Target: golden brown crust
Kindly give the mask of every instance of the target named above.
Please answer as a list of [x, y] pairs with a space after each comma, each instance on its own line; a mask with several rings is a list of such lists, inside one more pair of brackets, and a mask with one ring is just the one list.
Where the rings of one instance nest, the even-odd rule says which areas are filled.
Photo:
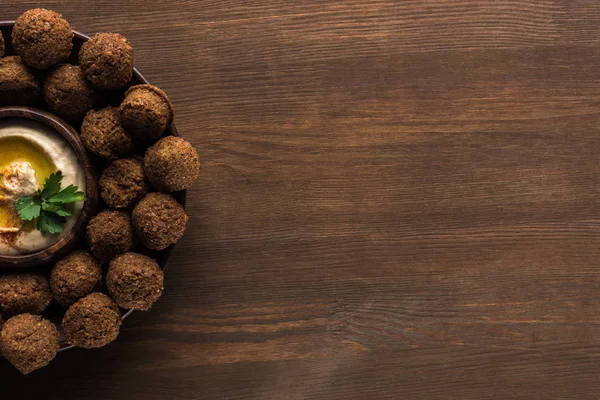
[[119, 34], [111, 33], [100, 33], [95, 35], [88, 41], [84, 43], [79, 53], [79, 58], [81, 67], [87, 79], [93, 86], [103, 90], [113, 90], [122, 88], [128, 84], [132, 79], [134, 64], [134, 55], [133, 50], [127, 38]]
[[114, 161], [104, 170], [99, 182], [102, 200], [108, 205], [113, 208], [124, 209], [129, 208], [142, 199], [149, 192], [149, 186], [143, 170], [143, 165], [141, 161], [133, 158], [127, 158]]
[[127, 253], [116, 257], [111, 261], [106, 279], [107, 283], [107, 288], [110, 295], [120, 307], [144, 311], [149, 310], [162, 294], [164, 277], [163, 273], [156, 261], [144, 255], [133, 253]]
[[73, 44], [73, 33], [69, 24], [61, 15], [53, 11], [39, 8], [27, 11], [19, 17], [15, 23], [12, 33], [12, 43], [15, 50], [23, 59], [26, 64], [36, 69], [45, 70], [56, 64], [64, 61], [70, 56]]
[[169, 136], [162, 139], [147, 150], [144, 159], [144, 170], [147, 177], [151, 184], [158, 190], [162, 192], [169, 192], [180, 191], [188, 188], [195, 182], [199, 175], [200, 169], [200, 162], [198, 154], [192, 145], [180, 137]]
[[21, 314], [6, 321], [0, 333], [0, 348], [3, 356], [16, 368], [23, 374], [28, 374], [47, 365], [54, 359], [59, 348], [59, 335], [55, 325], [39, 316], [28, 314]]
[[120, 107], [121, 119], [126, 130], [137, 138], [143, 141], [153, 141], [159, 138], [173, 121], [174, 111], [172, 104], [165, 92], [157, 87], [151, 85], [144, 84], [131, 87], [127, 90], [125, 98]]
[[23, 313], [40, 314], [45, 310], [51, 301], [52, 297], [48, 280], [46, 276], [35, 273], [13, 273], [0, 276], [0, 312], [6, 317], [8, 317]]
[[119, 333], [121, 324], [121, 315], [117, 306], [112, 299], [105, 295], [100, 293], [92, 293], [73, 304], [66, 312], [62, 322], [62, 327], [67, 343], [78, 347], [87, 348], [96, 348], [104, 346], [110, 343], [116, 339]]
[[88, 112], [83, 121], [81, 129], [81, 139], [83, 144], [89, 151], [98, 156], [110, 159], [116, 159], [130, 152], [133, 147], [133, 141], [130, 135], [126, 132], [121, 123], [118, 109], [114, 107], [107, 107], [100, 110], [92, 110]]
[[95, 259], [89, 253], [81, 251], [76, 251], [58, 262], [52, 270], [50, 278], [50, 284], [53, 295], [57, 302], [64, 307], [68, 307], [87, 295], [102, 288], [102, 271], [100, 263]]
[[117, 255], [131, 251], [135, 246], [135, 237], [129, 214], [122, 211], [105, 210], [100, 213], [91, 219], [86, 231], [88, 244], [93, 255], [101, 262], [108, 262]]
[[51, 110], [60, 117], [68, 121], [81, 121], [89, 110], [93, 108], [96, 102], [97, 97], [95, 92], [85, 78], [79, 66], [75, 66], [68, 64], [59, 65], [49, 73], [43, 86], [43, 91], [44, 99]]
[[39, 101], [41, 91], [39, 82], [33, 70], [23, 63], [22, 59], [17, 56], [11, 56], [0, 59], [0, 106], [16, 105], [29, 106], [33, 105]]
[[188, 217], [183, 208], [172, 196], [160, 193], [150, 193], [135, 207], [132, 216], [133, 224], [140, 240], [147, 248], [154, 250], [163, 250], [171, 245], [175, 244], [185, 233]]

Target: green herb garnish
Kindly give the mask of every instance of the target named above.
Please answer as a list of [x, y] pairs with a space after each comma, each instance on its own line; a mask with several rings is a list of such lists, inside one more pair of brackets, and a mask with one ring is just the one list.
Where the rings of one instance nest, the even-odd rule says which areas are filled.
[[81, 192], [77, 186], [71, 185], [61, 191], [62, 174], [59, 170], [58, 172], [49, 176], [45, 181], [44, 188], [34, 196], [21, 197], [16, 204], [16, 209], [20, 218], [24, 221], [31, 221], [37, 218], [36, 229], [44, 233], [57, 234], [63, 232], [67, 217], [73, 215], [67, 205], [73, 203], [80, 202], [85, 200], [85, 193]]

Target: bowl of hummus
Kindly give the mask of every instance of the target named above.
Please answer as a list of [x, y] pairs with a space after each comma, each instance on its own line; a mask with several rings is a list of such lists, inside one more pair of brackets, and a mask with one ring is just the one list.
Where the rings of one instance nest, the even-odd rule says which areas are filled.
[[[46, 263], [64, 255], [75, 246], [90, 218], [95, 213], [98, 201], [98, 191], [94, 168], [75, 130], [68, 124], [52, 114], [31, 107], [0, 107], [0, 268], [32, 267]], [[54, 200], [61, 189], [71, 188], [66, 195], [72, 195], [76, 190], [82, 200], [64, 203], [40, 200], [50, 197], [54, 185]], [[52, 230], [55, 220], [39, 221], [43, 216], [34, 220], [27, 217], [32, 211], [38, 212], [61, 210], [50, 216], [59, 219], [60, 229]], [[40, 222], [47, 223], [50, 228], [40, 228]]]

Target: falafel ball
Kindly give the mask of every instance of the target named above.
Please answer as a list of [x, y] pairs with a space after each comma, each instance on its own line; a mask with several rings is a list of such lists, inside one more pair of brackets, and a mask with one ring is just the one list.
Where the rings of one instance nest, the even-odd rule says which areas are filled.
[[0, 276], [0, 311], [4, 317], [8, 317], [23, 313], [40, 314], [47, 308], [52, 298], [49, 283], [47, 277], [41, 274], [33, 273], [13, 273]]
[[143, 199], [138, 204], [134, 209], [132, 215], [133, 224], [140, 240], [146, 247], [152, 250], [162, 250], [176, 243], [185, 233], [188, 217], [184, 209], [172, 196], [161, 193], [150, 193]]
[[167, 192], [180, 191], [185, 189], [192, 185], [199, 176], [200, 164], [198, 153], [190, 143], [180, 137], [168, 136], [159, 141], [147, 150], [144, 159], [144, 169], [147, 177], [152, 185], [161, 192]]
[[173, 121], [174, 113], [172, 104], [165, 92], [157, 87], [151, 85], [143, 84], [131, 87], [127, 90], [125, 99], [120, 106], [120, 112], [123, 125], [128, 132], [141, 141], [155, 141], [164, 133], [166, 129]]
[[116, 159], [130, 152], [133, 147], [133, 141], [130, 135], [126, 132], [121, 123], [118, 109], [114, 107], [108, 107], [98, 110], [92, 110], [88, 112], [83, 121], [81, 128], [81, 138], [82, 142], [87, 149], [94, 154], [101, 157], [111, 159]]
[[104, 202], [111, 207], [121, 209], [131, 207], [145, 196], [149, 190], [149, 186], [144, 173], [142, 161], [132, 158], [127, 158], [114, 161], [104, 170], [99, 181], [101, 196]]
[[117, 255], [132, 251], [135, 246], [136, 241], [134, 232], [129, 214], [123, 211], [104, 210], [92, 218], [87, 228], [87, 240], [92, 253], [99, 261], [104, 262], [109, 261]]
[[21, 57], [15, 56], [10, 56], [0, 59], [0, 106], [7, 106], [11, 105], [28, 106], [33, 105], [39, 101], [41, 91], [39, 82], [33, 70], [23, 63]]
[[46, 70], [54, 65], [64, 61], [70, 56], [72, 49], [74, 35], [68, 22], [59, 14], [53, 11], [39, 8], [28, 10], [16, 20], [12, 33], [12, 43], [15, 50], [23, 59], [26, 64], [34, 68], [41, 70]]
[[1, 32], [0, 33], [0, 57], [3, 57], [5, 52], [5, 45], [3, 36]]
[[82, 251], [77, 251], [72, 253], [58, 262], [53, 269], [50, 276], [50, 286], [55, 299], [61, 305], [66, 308], [87, 295], [102, 288], [102, 271], [100, 263], [92, 257], [89, 253]]
[[54, 359], [59, 348], [59, 334], [55, 325], [51, 322], [39, 316], [30, 314], [22, 314], [11, 318], [6, 321], [0, 333], [0, 350], [3, 356], [18, 370], [23, 374], [28, 374], [47, 365]]
[[60, 117], [72, 122], [78, 122], [82, 120], [88, 111], [94, 107], [97, 97], [95, 92], [84, 77], [80, 67], [67, 64], [63, 64], [52, 70], [48, 75], [43, 87], [43, 95], [45, 101], [53, 112]]
[[113, 90], [122, 88], [128, 84], [132, 79], [134, 64], [134, 55], [133, 50], [127, 38], [119, 34], [113, 33], [99, 33], [83, 44], [79, 53], [79, 61], [85, 76], [90, 81], [93, 86], [103, 90]]
[[144, 311], [149, 310], [152, 306], [161, 296], [163, 289], [164, 274], [155, 260], [149, 257], [135, 253], [126, 253], [115, 258], [111, 261], [106, 278], [107, 288], [110, 295], [120, 307]]
[[92, 293], [81, 299], [71, 306], [67, 311], [62, 321], [62, 329], [67, 343], [78, 347], [90, 349], [104, 346], [115, 340], [118, 336], [121, 324], [121, 315], [115, 302], [106, 295], [99, 293]]

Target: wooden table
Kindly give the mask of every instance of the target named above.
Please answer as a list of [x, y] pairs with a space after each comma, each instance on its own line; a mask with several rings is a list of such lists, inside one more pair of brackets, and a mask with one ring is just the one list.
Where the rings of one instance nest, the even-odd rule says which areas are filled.
[[[165, 295], [152, 311], [128, 318], [118, 341], [101, 350], [64, 352], [47, 368], [24, 378], [0, 361], [0, 389], [31, 399], [488, 399], [597, 399], [600, 388], [600, 168], [600, 2], [593, 0], [431, 0], [381, 1], [269, 0], [69, 1], [47, 0], [44, 6], [61, 11], [78, 31], [118, 31], [132, 39], [138, 68], [174, 100], [179, 129], [199, 150], [203, 163], [202, 177], [189, 193], [190, 226], [167, 270]], [[4, 0], [0, 4], [0, 19], [12, 19], [40, 2]]]

